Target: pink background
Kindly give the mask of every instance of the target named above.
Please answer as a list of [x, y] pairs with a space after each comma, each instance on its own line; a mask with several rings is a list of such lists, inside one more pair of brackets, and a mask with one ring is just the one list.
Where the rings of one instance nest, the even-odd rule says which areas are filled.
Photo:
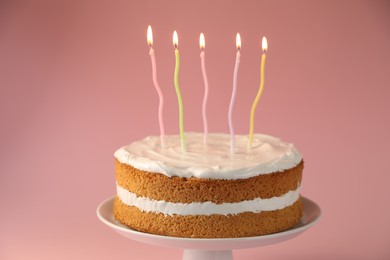
[[206, 38], [206, 63], [209, 76], [210, 92], [208, 111], [210, 132], [228, 132], [227, 115], [232, 86], [232, 77], [235, 55], [235, 34], [240, 31], [243, 44], [236, 103], [233, 116], [236, 133], [248, 134], [250, 108], [259, 86], [260, 40], [266, 34], [269, 43], [264, 94], [257, 109], [255, 131], [277, 136], [296, 144], [306, 160], [302, 194], [317, 202], [323, 210], [323, 217], [319, 224], [295, 239], [273, 246], [233, 251], [236, 259], [390, 259], [389, 155], [390, 45], [390, 1], [114, 1], [3, 1], [0, 5], [0, 114], [1, 121], [0, 156], [0, 259], [181, 259], [181, 250], [154, 247], [127, 240], [100, 223], [95, 213], [98, 203], [115, 194], [113, 152], [119, 147], [149, 134], [159, 134], [157, 117], [158, 97], [152, 83], [149, 50], [146, 40], [147, 24], [153, 25], [159, 81], [165, 97], [164, 118], [167, 134], [178, 134], [178, 107], [173, 85], [174, 54], [171, 40], [173, 30], [178, 30], [181, 55], [180, 81], [183, 97], [185, 131], [202, 131], [201, 105], [203, 93], [198, 41], [199, 33], [204, 31]]

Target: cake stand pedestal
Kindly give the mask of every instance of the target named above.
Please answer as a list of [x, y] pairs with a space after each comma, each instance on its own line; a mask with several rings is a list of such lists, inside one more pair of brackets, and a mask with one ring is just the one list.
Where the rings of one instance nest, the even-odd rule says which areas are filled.
[[157, 246], [184, 249], [183, 260], [233, 260], [232, 249], [240, 249], [258, 247], [279, 243], [294, 238], [317, 223], [321, 215], [320, 207], [314, 202], [304, 197], [302, 199], [304, 209], [304, 213], [300, 223], [288, 230], [273, 234], [254, 237], [232, 238], [212, 238], [208, 239], [198, 238], [183, 238], [164, 236], [145, 233], [133, 230], [121, 224], [115, 220], [112, 213], [114, 196], [102, 202], [97, 209], [97, 216], [102, 222], [123, 236], [136, 241]]

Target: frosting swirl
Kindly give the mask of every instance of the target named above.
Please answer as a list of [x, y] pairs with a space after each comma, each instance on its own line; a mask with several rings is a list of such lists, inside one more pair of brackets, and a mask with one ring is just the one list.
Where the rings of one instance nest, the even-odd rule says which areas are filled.
[[248, 140], [248, 136], [244, 135], [235, 135], [235, 153], [231, 155], [230, 148], [230, 135], [221, 133], [213, 133], [208, 135], [208, 145], [203, 145], [203, 133], [185, 133], [186, 144], [187, 148], [184, 154], [181, 149], [181, 140], [179, 135], [171, 135], [165, 136], [164, 143], [165, 147], [161, 147], [160, 140], [160, 136], [149, 136], [141, 140], [132, 143], [117, 150], [114, 155], [117, 160], [141, 170], [160, 173], [170, 177], [175, 176], [190, 178], [191, 177], [217, 179], [243, 179], [248, 178], [262, 174], [267, 174], [288, 169], [296, 166], [301, 162], [302, 156], [291, 143], [286, 143], [277, 138], [268, 135], [260, 134], [254, 134], [251, 149], [247, 148]]

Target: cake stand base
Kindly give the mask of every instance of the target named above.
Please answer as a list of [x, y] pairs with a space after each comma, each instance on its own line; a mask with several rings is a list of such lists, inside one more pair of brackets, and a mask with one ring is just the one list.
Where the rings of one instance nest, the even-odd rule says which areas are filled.
[[105, 224], [123, 236], [136, 241], [152, 245], [166, 247], [176, 248], [185, 250], [184, 251], [182, 260], [233, 260], [232, 249], [240, 249], [258, 247], [279, 243], [294, 238], [317, 223], [321, 215], [320, 207], [314, 202], [302, 196], [302, 201], [304, 209], [304, 214], [299, 224], [285, 231], [268, 235], [254, 237], [232, 238], [212, 238], [208, 239], [200, 238], [184, 238], [164, 236], [140, 232], [129, 228], [115, 221], [113, 214], [113, 206], [114, 196], [100, 203], [97, 209], [97, 217]]
[[220, 250], [201, 250], [185, 249], [183, 255], [183, 260], [229, 260], [233, 260], [232, 251], [230, 250], [224, 250], [218, 251]]

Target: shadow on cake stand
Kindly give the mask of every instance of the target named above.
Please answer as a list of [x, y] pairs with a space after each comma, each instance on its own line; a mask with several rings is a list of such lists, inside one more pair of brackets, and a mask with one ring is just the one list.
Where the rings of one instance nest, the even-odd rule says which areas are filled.
[[130, 239], [147, 244], [165, 247], [184, 249], [183, 260], [233, 260], [232, 250], [265, 246], [285, 241], [294, 238], [317, 223], [321, 215], [320, 207], [314, 202], [304, 197], [302, 199], [304, 210], [303, 216], [299, 224], [288, 230], [273, 234], [255, 237], [233, 238], [213, 238], [209, 239], [193, 238], [183, 238], [164, 236], [145, 233], [133, 230], [121, 224], [115, 220], [112, 213], [114, 196], [102, 202], [97, 209], [97, 216], [102, 222], [120, 234]]

